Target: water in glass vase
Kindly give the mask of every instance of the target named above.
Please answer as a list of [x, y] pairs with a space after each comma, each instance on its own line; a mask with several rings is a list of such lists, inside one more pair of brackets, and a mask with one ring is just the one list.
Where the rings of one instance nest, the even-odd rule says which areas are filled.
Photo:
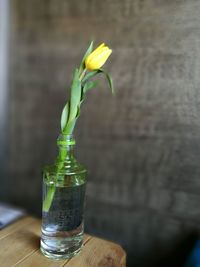
[[43, 185], [45, 186], [44, 191], [48, 192], [48, 190], [56, 190], [53, 194], [53, 200], [51, 205], [49, 211], [43, 211], [42, 229], [41, 244], [41, 250], [44, 255], [50, 258], [57, 259], [70, 258], [79, 252], [81, 248], [83, 240], [84, 227], [83, 216], [84, 203], [85, 187], [85, 183], [83, 184], [74, 186], [57, 186], [49, 184]]
[[61, 259], [70, 258], [77, 254], [80, 250], [83, 242], [84, 226], [83, 216], [84, 214], [84, 203], [87, 171], [83, 165], [78, 162], [74, 156], [73, 149], [74, 151], [75, 141], [72, 135], [68, 135], [60, 134], [57, 140], [57, 144], [59, 148], [59, 152], [54, 164], [44, 167], [43, 172], [43, 203], [42, 224], [41, 245], [40, 247], [43, 254], [48, 257], [54, 259]]

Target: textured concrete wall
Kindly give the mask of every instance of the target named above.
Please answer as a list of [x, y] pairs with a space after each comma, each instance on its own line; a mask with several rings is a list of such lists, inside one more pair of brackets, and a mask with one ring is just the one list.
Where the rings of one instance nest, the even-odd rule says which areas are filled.
[[11, 52], [12, 60], [11, 69], [10, 142], [10, 191], [8, 195], [10, 200], [27, 207], [34, 212], [40, 211], [41, 178], [40, 172], [43, 165], [54, 160], [56, 153], [55, 141], [58, 134], [60, 113], [65, 101], [72, 70], [78, 63], [91, 37], [97, 42], [106, 41], [114, 50], [112, 57], [107, 66], [114, 78], [117, 94], [112, 97], [104, 81], [98, 90], [91, 92], [83, 108], [80, 120], [76, 128], [77, 152], [79, 160], [87, 166], [90, 171], [87, 194], [87, 208], [86, 227], [87, 231], [120, 242], [129, 253], [129, 266], [181, 266], [179, 247], [191, 232], [199, 230], [200, 216], [200, 163], [200, 118], [199, 92], [200, 82], [200, 15], [200, 1], [192, 0], [183, 1], [147, 0], [107, 0], [103, 1], [93, 0], [78, 1], [50, 0], [12, 0], [12, 20]]

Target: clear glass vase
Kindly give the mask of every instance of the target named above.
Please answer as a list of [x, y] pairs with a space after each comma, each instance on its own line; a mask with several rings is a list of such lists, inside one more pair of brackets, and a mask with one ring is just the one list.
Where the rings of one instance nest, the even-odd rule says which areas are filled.
[[54, 165], [48, 166], [45, 167], [43, 173], [43, 201], [42, 224], [41, 244], [40, 248], [43, 254], [48, 257], [54, 259], [62, 259], [71, 258], [79, 252], [82, 246], [84, 230], [84, 206], [87, 170], [82, 165], [78, 163], [74, 156], [73, 150], [75, 143], [72, 135], [60, 135], [57, 141], [59, 152], [58, 156]]

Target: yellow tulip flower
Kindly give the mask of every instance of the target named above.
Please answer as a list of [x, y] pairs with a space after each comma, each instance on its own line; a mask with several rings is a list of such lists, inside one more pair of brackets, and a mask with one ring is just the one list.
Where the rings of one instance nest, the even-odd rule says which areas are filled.
[[86, 69], [91, 71], [92, 70], [96, 70], [101, 68], [105, 63], [112, 52], [112, 50], [107, 46], [103, 43], [101, 45], [97, 47], [94, 51], [87, 56], [85, 60], [85, 65]]

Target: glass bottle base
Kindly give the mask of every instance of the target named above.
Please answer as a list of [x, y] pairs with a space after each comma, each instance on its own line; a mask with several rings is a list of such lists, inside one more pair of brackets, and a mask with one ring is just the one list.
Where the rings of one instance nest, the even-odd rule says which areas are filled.
[[41, 251], [43, 255], [50, 259], [56, 260], [69, 259], [73, 257], [78, 254], [79, 254], [80, 250], [81, 252], [81, 247], [76, 250], [76, 251], [69, 253], [66, 254], [65, 252], [64, 255], [62, 251], [62, 253], [58, 252], [57, 253], [53, 252], [50, 249], [49, 251], [44, 249], [41, 247], [40, 246], [40, 251]]
[[72, 246], [65, 248], [61, 248], [57, 247], [57, 249], [52, 249], [51, 247], [47, 247], [45, 243], [44, 244], [42, 240], [41, 241], [40, 249], [43, 255], [51, 259], [57, 260], [68, 259], [72, 258], [80, 252], [82, 248], [82, 240], [79, 242], [78, 242]]

